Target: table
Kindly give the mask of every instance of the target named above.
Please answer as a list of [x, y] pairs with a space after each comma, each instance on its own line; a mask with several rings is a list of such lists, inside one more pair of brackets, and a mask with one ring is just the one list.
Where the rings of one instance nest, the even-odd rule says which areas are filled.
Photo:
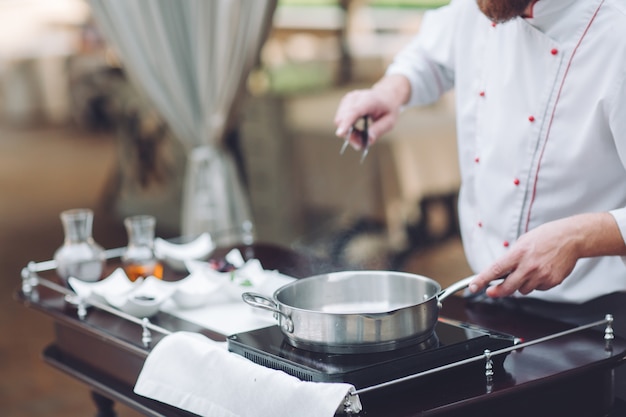
[[[603, 416], [615, 412], [613, 371], [626, 359], [626, 341], [618, 337], [613, 340], [610, 349], [606, 349], [603, 328], [577, 331], [513, 351], [507, 355], [502, 369], [497, 369], [493, 381], [486, 381], [484, 374], [465, 368], [453, 369], [429, 379], [427, 384], [418, 379], [361, 395], [364, 410], [359, 414], [367, 417], [390, 416], [466, 416], [470, 415], [543, 416], [567, 415], [578, 416]], [[90, 308], [83, 320], [78, 317], [76, 307], [67, 303], [63, 295], [40, 284], [31, 291], [17, 290], [16, 300], [54, 319], [55, 337], [42, 354], [47, 363], [86, 384], [93, 392], [100, 416], [113, 415], [112, 402], [120, 402], [148, 416], [179, 417], [193, 414], [134, 394], [132, 390], [136, 379], [150, 350], [164, 335], [151, 331], [152, 342], [147, 348], [141, 340], [147, 335], [140, 324], [129, 321], [102, 310]], [[574, 325], [530, 314], [521, 309], [501, 303], [472, 302], [453, 295], [443, 302], [441, 316], [517, 336], [526, 342], [574, 329]], [[266, 269], [275, 269], [298, 278], [338, 269], [335, 265], [274, 245], [260, 243], [246, 248], [249, 256], [259, 258]], [[150, 322], [169, 331], [197, 331], [215, 340], [225, 340], [225, 336], [184, 321], [165, 313], [158, 313]], [[54, 280], [54, 272], [37, 274], [43, 278]]]

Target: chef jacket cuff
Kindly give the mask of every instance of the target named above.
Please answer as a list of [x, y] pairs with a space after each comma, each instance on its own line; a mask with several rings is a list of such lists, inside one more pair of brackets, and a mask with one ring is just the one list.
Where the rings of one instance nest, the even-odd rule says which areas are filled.
[[404, 105], [402, 109], [410, 107], [428, 105], [435, 103], [446, 90], [441, 80], [443, 76], [438, 74], [434, 64], [429, 64], [427, 58], [423, 57], [419, 60], [417, 55], [414, 67], [407, 66], [405, 62], [393, 62], [386, 70], [385, 75], [401, 75], [407, 78], [411, 87], [411, 91], [409, 101]]
[[[620, 231], [622, 238], [626, 245], [626, 208], [619, 209], [615, 209], [608, 212], [613, 216]], [[626, 263], [626, 256], [624, 259]]]

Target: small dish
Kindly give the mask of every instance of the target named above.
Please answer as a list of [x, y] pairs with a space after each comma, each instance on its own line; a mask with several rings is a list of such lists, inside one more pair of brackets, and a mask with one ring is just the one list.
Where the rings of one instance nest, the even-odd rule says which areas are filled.
[[256, 291], [254, 283], [257, 281], [259, 274], [252, 279], [240, 274], [237, 269], [225, 271], [216, 270], [214, 265], [208, 262], [196, 261], [188, 261], [186, 264], [189, 271], [193, 274], [198, 274], [218, 286], [223, 293], [230, 299], [235, 300], [241, 300], [241, 294], [248, 291]]
[[206, 258], [215, 248], [215, 245], [208, 233], [203, 233], [192, 241], [185, 243], [176, 243], [157, 237], [154, 242], [154, 249], [156, 257], [165, 262], [168, 266], [177, 271], [185, 271], [185, 261], [190, 260], [198, 260]]
[[201, 272], [195, 271], [185, 278], [175, 283], [176, 288], [172, 296], [173, 301], [177, 304], [178, 307], [185, 309], [190, 309], [199, 307], [207, 303], [212, 295], [223, 285], [220, 282], [209, 279]]
[[225, 256], [225, 260], [236, 268], [240, 268], [243, 267], [246, 262], [243, 256], [239, 250], [237, 249], [232, 249], [232, 250], [228, 252]]
[[163, 303], [170, 298], [176, 290], [176, 283], [163, 281], [154, 277], [150, 276], [139, 285], [127, 292], [122, 294], [108, 294], [104, 297], [110, 305], [126, 313], [139, 318], [150, 317], [156, 314]]
[[68, 277], [68, 283], [77, 295], [88, 301], [93, 301], [102, 303], [106, 303], [106, 296], [109, 295], [123, 294], [127, 293], [142, 283], [142, 279], [132, 282], [128, 278], [125, 272], [122, 268], [117, 268], [108, 277], [96, 282], [86, 282], [73, 277]]
[[225, 285], [225, 289], [231, 298], [241, 300], [242, 294], [249, 291], [258, 292], [262, 292], [263, 286], [267, 278], [264, 270], [259, 260], [257, 259], [252, 259], [245, 262], [242, 266], [235, 270], [228, 273], [230, 275], [226, 284]]
[[217, 270], [209, 262], [199, 261], [186, 261], [186, 268], [193, 274], [198, 274], [219, 285], [219, 289], [231, 300], [241, 301], [242, 294], [246, 292], [258, 292], [266, 295], [270, 295], [279, 287], [290, 282], [294, 279], [283, 275], [276, 271], [268, 270], [264, 270], [258, 259], [251, 259], [240, 264], [233, 254], [228, 261], [232, 266], [234, 263], [242, 265], [239, 268], [223, 272]]

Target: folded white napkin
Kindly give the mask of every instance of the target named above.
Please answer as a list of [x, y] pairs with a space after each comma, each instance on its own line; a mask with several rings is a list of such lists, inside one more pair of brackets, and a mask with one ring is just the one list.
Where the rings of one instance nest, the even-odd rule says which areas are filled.
[[[134, 388], [135, 393], [182, 409], [202, 416], [221, 417], [330, 417], [334, 415], [346, 396], [355, 387], [345, 383], [304, 382], [281, 371], [261, 366], [227, 350], [226, 343], [215, 342], [197, 333], [177, 332], [163, 338], [154, 348], [147, 358]], [[353, 400], [358, 401], [356, 395]]]

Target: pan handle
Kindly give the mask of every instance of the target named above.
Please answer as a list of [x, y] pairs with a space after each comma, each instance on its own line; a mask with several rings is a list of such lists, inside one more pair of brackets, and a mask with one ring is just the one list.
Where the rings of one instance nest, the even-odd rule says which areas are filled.
[[456, 282], [452, 284], [443, 290], [438, 294], [438, 298], [439, 302], [459, 291], [467, 288], [472, 280], [474, 279], [475, 275], [467, 277]]
[[[443, 290], [438, 294], [438, 301], [441, 302], [446, 298], [459, 291], [467, 288], [472, 280], [477, 276], [473, 275], [466, 278], [460, 280], [452, 284]], [[508, 274], [500, 278], [494, 280], [489, 283], [489, 285], [496, 285], [502, 283]]]
[[244, 292], [242, 295], [242, 300], [247, 304], [253, 307], [273, 312], [275, 317], [278, 319], [278, 315], [284, 319], [279, 321], [283, 330], [287, 331], [288, 333], [292, 333], [294, 329], [293, 322], [290, 317], [283, 312], [279, 310], [278, 305], [274, 300], [262, 294], [251, 292]]

